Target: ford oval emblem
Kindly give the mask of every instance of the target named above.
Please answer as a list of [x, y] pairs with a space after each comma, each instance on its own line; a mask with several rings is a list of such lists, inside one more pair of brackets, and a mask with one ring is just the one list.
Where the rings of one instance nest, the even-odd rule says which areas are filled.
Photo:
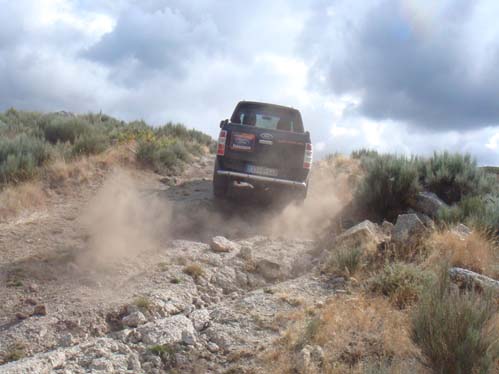
[[273, 135], [269, 133], [262, 133], [259, 135], [261, 139], [267, 140], [271, 140], [273, 139]]

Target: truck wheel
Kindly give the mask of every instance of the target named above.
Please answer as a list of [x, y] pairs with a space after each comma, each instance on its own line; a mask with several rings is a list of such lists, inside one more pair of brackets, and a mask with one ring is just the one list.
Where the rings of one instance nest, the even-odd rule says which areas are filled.
[[217, 172], [219, 170], [218, 159], [215, 163], [215, 166], [213, 178], [213, 191], [214, 197], [218, 199], [222, 199], [226, 197], [228, 189], [229, 182], [229, 178], [226, 176], [222, 175], [218, 175]]

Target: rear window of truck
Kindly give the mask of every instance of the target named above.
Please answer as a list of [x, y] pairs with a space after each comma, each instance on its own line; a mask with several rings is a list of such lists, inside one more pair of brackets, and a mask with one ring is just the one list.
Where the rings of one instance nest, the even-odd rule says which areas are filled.
[[303, 133], [303, 126], [299, 112], [294, 110], [276, 107], [270, 105], [254, 104], [241, 104], [236, 108], [230, 122], [253, 126], [265, 129], [287, 131], [301, 133]]

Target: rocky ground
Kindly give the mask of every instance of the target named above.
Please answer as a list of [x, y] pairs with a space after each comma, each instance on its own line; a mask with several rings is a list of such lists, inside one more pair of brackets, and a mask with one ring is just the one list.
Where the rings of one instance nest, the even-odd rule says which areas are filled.
[[215, 203], [211, 196], [212, 158], [202, 158], [191, 165], [181, 177], [163, 177], [141, 170], [117, 170], [63, 195], [53, 194], [47, 208], [0, 225], [0, 373], [85, 373], [89, 372], [142, 373], [168, 372], [189, 373], [264, 373], [258, 358], [286, 328], [288, 314], [305, 305], [318, 305], [344, 291], [344, 280], [325, 278], [313, 268], [318, 254], [313, 234], [328, 222], [324, 218], [340, 207], [337, 196], [323, 194], [324, 178], [318, 179], [305, 207], [270, 207], [258, 197], [244, 199], [246, 191], [235, 191], [234, 200], [223, 204]]

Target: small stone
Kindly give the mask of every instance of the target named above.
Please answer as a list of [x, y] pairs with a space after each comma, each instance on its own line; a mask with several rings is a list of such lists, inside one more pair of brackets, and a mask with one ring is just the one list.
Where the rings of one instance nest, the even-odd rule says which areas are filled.
[[45, 305], [41, 304], [37, 304], [39, 305], [36, 305], [32, 314], [34, 316], [45, 316], [47, 313]]
[[210, 244], [211, 248], [214, 252], [221, 253], [231, 252], [235, 250], [239, 249], [239, 245], [237, 243], [233, 242], [222, 236], [217, 236], [212, 238], [212, 240]]
[[182, 333], [182, 342], [187, 345], [193, 345], [195, 344], [197, 340], [196, 337], [193, 332], [187, 330], [183, 330]]
[[103, 371], [109, 373], [113, 371], [113, 365], [106, 359], [102, 357], [93, 360], [90, 366], [90, 369], [94, 371]]
[[21, 312], [17, 312], [16, 315], [17, 320], [24, 320], [28, 318], [29, 316], [26, 314]]
[[247, 247], [243, 247], [240, 249], [239, 256], [240, 257], [245, 260], [251, 260], [253, 256], [252, 257], [252, 253], [251, 248], [246, 246]]
[[470, 228], [465, 225], [461, 223], [457, 224], [459, 225], [454, 226], [451, 230], [451, 232], [457, 236], [462, 240], [465, 240], [470, 234], [471, 236], [472, 231]]
[[38, 284], [34, 283], [31, 283], [27, 285], [27, 290], [30, 292], [38, 292], [39, 288]]
[[309, 374], [311, 370], [312, 366], [311, 349], [311, 347], [307, 345], [299, 352], [297, 357], [296, 358], [296, 369], [299, 374]]
[[217, 353], [220, 349], [218, 345], [216, 343], [212, 342], [208, 342], [207, 347], [208, 351], [210, 351], [212, 353]]
[[137, 311], [125, 316], [122, 320], [123, 324], [129, 327], [136, 327], [143, 324], [147, 322], [147, 318], [144, 315], [144, 314], [139, 311]]
[[27, 298], [26, 300], [25, 298], [25, 303], [31, 305], [37, 305], [38, 303], [39, 302], [35, 299], [31, 298]]
[[270, 281], [277, 280], [281, 278], [282, 278], [281, 266], [277, 263], [265, 259], [259, 260], [256, 265], [256, 269], [258, 273], [264, 277], [265, 279]]

